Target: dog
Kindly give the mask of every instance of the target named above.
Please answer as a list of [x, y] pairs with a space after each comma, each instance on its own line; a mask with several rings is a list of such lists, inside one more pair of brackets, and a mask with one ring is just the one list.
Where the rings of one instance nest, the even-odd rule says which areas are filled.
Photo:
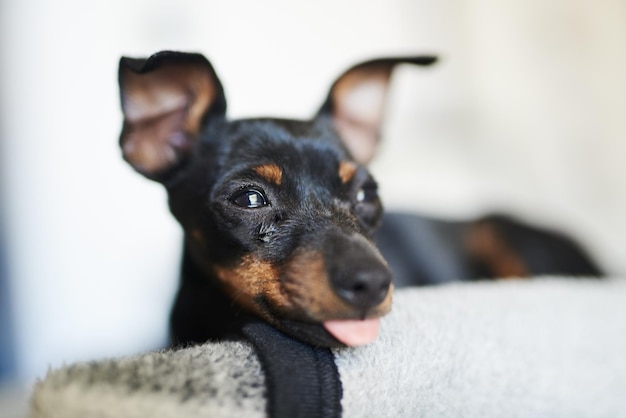
[[[426, 68], [438, 60], [430, 55], [369, 60], [351, 67], [335, 81], [320, 109], [311, 120], [302, 121], [273, 118], [227, 120], [225, 91], [211, 63], [201, 54], [164, 51], [145, 59], [121, 58], [119, 68], [120, 97], [124, 119], [120, 140], [123, 157], [137, 172], [162, 184], [167, 190], [170, 210], [185, 231], [180, 284], [169, 323], [174, 344], [200, 343], [210, 339], [227, 338], [248, 315], [260, 318], [284, 333], [309, 344], [328, 347], [355, 346], [371, 343], [377, 337], [381, 317], [390, 311], [394, 285], [391, 268], [375, 244], [375, 235], [384, 213], [375, 180], [366, 167], [377, 147], [388, 85], [394, 67], [402, 63]], [[491, 249], [481, 250], [469, 258], [488, 260]], [[383, 226], [378, 238], [393, 243]], [[532, 273], [510, 263], [515, 273]], [[455, 236], [457, 241], [468, 241], [462, 233]], [[473, 247], [485, 246], [485, 240], [477, 240]], [[507, 274], [506, 268], [492, 272], [498, 275]], [[437, 281], [427, 274], [424, 283]]]

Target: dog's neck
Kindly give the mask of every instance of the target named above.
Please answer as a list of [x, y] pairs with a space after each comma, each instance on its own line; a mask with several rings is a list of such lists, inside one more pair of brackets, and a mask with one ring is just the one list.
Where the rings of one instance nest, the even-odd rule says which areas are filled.
[[233, 336], [241, 322], [250, 317], [228, 298], [219, 287], [217, 279], [199, 265], [194, 259], [187, 245], [185, 245], [182, 253], [180, 286], [177, 297], [178, 301], [174, 308], [171, 318], [171, 335], [176, 337], [172, 344], [195, 342], [193, 343], [201, 343], [211, 339], [223, 339]]

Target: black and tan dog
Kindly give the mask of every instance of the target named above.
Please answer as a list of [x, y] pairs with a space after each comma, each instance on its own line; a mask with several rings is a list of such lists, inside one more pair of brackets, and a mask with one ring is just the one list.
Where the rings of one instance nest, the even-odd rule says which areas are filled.
[[312, 120], [302, 121], [264, 118], [227, 121], [225, 94], [212, 65], [201, 55], [163, 51], [146, 59], [121, 59], [119, 73], [124, 123], [120, 141], [125, 159], [141, 174], [163, 184], [167, 189], [171, 211], [183, 227], [185, 236], [181, 284], [171, 318], [171, 330], [175, 343], [199, 342], [228, 335], [237, 319], [251, 313], [293, 337], [320, 346], [359, 345], [371, 342], [378, 334], [379, 318], [390, 310], [393, 286], [391, 270], [372, 240], [383, 214], [376, 183], [365, 167], [376, 149], [388, 82], [394, 66], [403, 63], [425, 66], [437, 61], [433, 56], [373, 60], [354, 66], [337, 79], [320, 111]]

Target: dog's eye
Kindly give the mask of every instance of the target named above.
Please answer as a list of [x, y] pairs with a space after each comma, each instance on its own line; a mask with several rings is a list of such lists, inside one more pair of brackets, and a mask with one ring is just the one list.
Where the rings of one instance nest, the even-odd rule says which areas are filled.
[[267, 200], [264, 195], [260, 191], [253, 189], [246, 189], [234, 195], [232, 199], [232, 202], [241, 207], [245, 208], [254, 209], [266, 206], [268, 205]]
[[356, 199], [357, 203], [372, 202], [376, 201], [378, 198], [377, 187], [375, 183], [368, 183], [359, 189], [356, 194]]

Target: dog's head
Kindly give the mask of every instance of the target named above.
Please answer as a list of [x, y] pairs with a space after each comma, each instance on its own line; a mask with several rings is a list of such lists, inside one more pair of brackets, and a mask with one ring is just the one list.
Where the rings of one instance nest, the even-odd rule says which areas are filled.
[[373, 156], [378, 140], [388, 82], [394, 65], [402, 63], [429, 65], [436, 60], [430, 56], [373, 60], [352, 67], [333, 84], [327, 99], [316, 116], [308, 121], [265, 119], [226, 120], [226, 95], [212, 65], [202, 55], [171, 52], [160, 52], [147, 59], [121, 59], [119, 75], [124, 123], [120, 141], [124, 157], [138, 172], [165, 185], [168, 192], [171, 211], [183, 227], [188, 247], [196, 263], [235, 303], [292, 336], [314, 344], [327, 346], [364, 344], [376, 338], [380, 317], [389, 311], [393, 286], [391, 274], [384, 260], [372, 242], [372, 236], [380, 220], [382, 209], [375, 181], [364, 166]]

